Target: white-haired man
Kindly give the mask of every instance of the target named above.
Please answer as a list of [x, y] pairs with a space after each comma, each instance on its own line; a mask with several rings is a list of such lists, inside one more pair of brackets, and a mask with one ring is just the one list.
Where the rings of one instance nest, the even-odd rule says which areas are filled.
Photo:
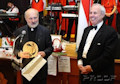
[[103, 23], [103, 19], [105, 15], [105, 9], [102, 5], [98, 4], [93, 4], [91, 8], [89, 16], [90, 16], [90, 21], [92, 25], [86, 28], [85, 28], [80, 45], [78, 51], [78, 66], [81, 73], [81, 83], [84, 84], [113, 84], [114, 76], [114, 49], [116, 45], [118, 39], [116, 31], [111, 27], [106, 25], [107, 24]]
[[[27, 51], [25, 52], [21, 51], [23, 47], [23, 45], [27, 42], [31, 41], [37, 44], [38, 48], [38, 54], [40, 54], [43, 58], [47, 60], [48, 57], [48, 55], [49, 57], [52, 52], [53, 51], [52, 42], [49, 30], [43, 26], [41, 25], [39, 25], [39, 12], [35, 9], [32, 8], [28, 9], [25, 13], [25, 19], [27, 23], [28, 24], [20, 28], [15, 31], [14, 35], [17, 37], [24, 31], [27, 33], [25, 33], [23, 39], [22, 37], [20, 38], [16, 41], [15, 49], [14, 53], [16, 53], [14, 54], [21, 58], [23, 58], [23, 66], [24, 66], [32, 60], [32, 58], [31, 58], [29, 53]], [[23, 77], [23, 84], [47, 84], [47, 62], [39, 71], [34, 77], [31, 81], [26, 81], [28, 80]], [[21, 38], [22, 40], [20, 43]]]

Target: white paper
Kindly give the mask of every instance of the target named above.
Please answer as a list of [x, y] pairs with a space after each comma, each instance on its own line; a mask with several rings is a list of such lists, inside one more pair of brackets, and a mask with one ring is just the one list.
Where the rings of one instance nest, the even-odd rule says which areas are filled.
[[50, 55], [47, 60], [48, 62], [48, 75], [51, 75], [56, 76], [57, 74], [57, 58], [51, 55]]
[[44, 65], [47, 61], [39, 55], [37, 56], [25, 66], [22, 70], [22, 75], [29, 81], [33, 80], [32, 79], [37, 73]]
[[15, 58], [13, 52], [12, 48], [8, 48], [8, 50], [7, 50], [4, 48], [0, 48], [0, 58], [4, 58], [11, 59]]
[[58, 58], [58, 72], [71, 72], [70, 63], [70, 57], [65, 56], [61, 56], [59, 57]]

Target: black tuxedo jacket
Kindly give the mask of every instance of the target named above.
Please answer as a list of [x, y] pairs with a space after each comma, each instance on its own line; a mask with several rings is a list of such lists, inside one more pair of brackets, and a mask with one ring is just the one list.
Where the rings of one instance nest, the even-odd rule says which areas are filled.
[[[49, 30], [43, 26], [39, 25], [38, 25], [35, 39], [35, 43], [38, 45], [39, 51], [44, 51], [46, 55], [44, 58], [47, 60], [48, 57], [52, 52], [53, 51], [52, 42]], [[17, 37], [17, 36], [21, 34], [24, 29], [26, 32], [26, 33], [23, 38], [22, 43], [20, 43], [20, 39], [22, 38], [17, 39], [15, 45], [15, 49], [14, 53], [17, 55], [20, 50], [22, 50], [24, 44], [29, 41], [28, 30], [28, 26], [26, 26], [28, 25], [24, 26], [15, 31], [14, 35]], [[47, 64], [45, 65], [44, 66], [39, 72], [36, 76], [40, 78], [40, 79], [46, 77], [47, 75]], [[32, 60], [32, 58], [28, 59], [23, 59], [23, 66], [24, 66]]]
[[[103, 24], [96, 34], [92, 42], [87, 54], [87, 58], [86, 59], [88, 63], [85, 64], [84, 61], [85, 60], [83, 60], [83, 64], [86, 65], [88, 64], [91, 65], [94, 74], [104, 74], [102, 75], [107, 74], [105, 75], [109, 74], [108, 75], [110, 74], [114, 74], [114, 50], [116, 43], [118, 39], [117, 33], [116, 32], [112, 27], [108, 26], [105, 24]], [[91, 26], [90, 26], [88, 27], [87, 27], [84, 31], [80, 45], [78, 51], [78, 60], [81, 59], [84, 59], [82, 57], [83, 49], [85, 45], [86, 40], [91, 28]]]

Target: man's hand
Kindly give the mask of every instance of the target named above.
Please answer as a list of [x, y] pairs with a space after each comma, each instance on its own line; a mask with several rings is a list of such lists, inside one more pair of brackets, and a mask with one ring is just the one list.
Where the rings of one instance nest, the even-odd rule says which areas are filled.
[[80, 65], [78, 65], [78, 67], [81, 72], [81, 74], [87, 74], [87, 72], [84, 66]]
[[90, 65], [86, 65], [85, 68], [87, 72], [88, 73], [94, 72], [93, 71]]
[[93, 71], [92, 70], [92, 69], [90, 65], [82, 66], [83, 65], [78, 65], [79, 70], [80, 68], [81, 74], [87, 74]]
[[46, 55], [44, 51], [40, 51], [39, 53], [38, 51], [38, 55], [41, 55], [43, 57], [47, 56]]
[[6, 10], [2, 10], [2, 12], [6, 13]]
[[20, 51], [18, 54], [19, 57], [24, 58], [30, 58], [30, 56], [28, 52], [24, 52]]

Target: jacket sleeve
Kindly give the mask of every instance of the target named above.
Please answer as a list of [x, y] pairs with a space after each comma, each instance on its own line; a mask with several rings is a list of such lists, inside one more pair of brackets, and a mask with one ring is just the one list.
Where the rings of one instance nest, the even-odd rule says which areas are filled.
[[44, 51], [46, 55], [45, 58], [49, 58], [48, 57], [53, 51], [52, 42], [51, 37], [49, 31], [46, 31], [45, 36], [45, 40], [46, 38], [45, 43], [45, 47], [46, 47]]

